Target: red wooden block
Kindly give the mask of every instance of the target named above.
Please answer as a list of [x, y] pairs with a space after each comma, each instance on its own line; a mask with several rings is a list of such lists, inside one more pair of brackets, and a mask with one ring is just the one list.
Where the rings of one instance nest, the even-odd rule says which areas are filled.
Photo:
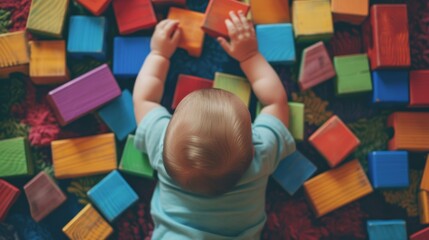
[[113, 0], [113, 6], [119, 30], [121, 34], [129, 34], [137, 31], [143, 29], [149, 29], [156, 25], [157, 20], [152, 4], [151, 0]]
[[213, 81], [206, 79], [194, 76], [180, 74], [177, 82], [175, 91], [172, 105], [172, 109], [175, 109], [183, 98], [185, 98], [188, 94], [192, 92], [200, 89], [211, 88], [213, 87]]
[[335, 115], [326, 122], [315, 132], [310, 136], [309, 140], [310, 144], [314, 146], [324, 157], [327, 161], [330, 167], [335, 167], [357, 148], [360, 143], [360, 141], [344, 123]]
[[112, 0], [76, 0], [77, 2], [83, 6], [93, 14], [97, 16], [101, 15], [106, 9], [111, 1]]
[[242, 10], [245, 16], [247, 16], [250, 7], [246, 4], [238, 1], [230, 0], [211, 0], [207, 8], [205, 13], [206, 15], [202, 29], [210, 36], [215, 38], [219, 36], [228, 37], [228, 32], [225, 24], [225, 20], [230, 18], [229, 13], [231, 11], [238, 12], [236, 11]]
[[410, 86], [410, 106], [417, 107], [429, 107], [429, 96], [428, 92], [429, 90], [429, 70], [416, 70], [410, 72], [410, 78], [409, 82]]
[[426, 228], [410, 236], [410, 240], [428, 240], [429, 238], [429, 227]]
[[377, 4], [372, 6], [370, 13], [370, 19], [367, 27], [371, 28], [371, 36], [367, 37], [369, 41], [366, 46], [372, 70], [378, 69], [395, 68], [408, 68], [410, 65], [410, 55], [409, 38], [408, 23], [407, 8], [406, 4]]
[[8, 211], [20, 195], [20, 190], [14, 186], [5, 181], [1, 179], [0, 180], [0, 222], [4, 220], [5, 219], [8, 212]]

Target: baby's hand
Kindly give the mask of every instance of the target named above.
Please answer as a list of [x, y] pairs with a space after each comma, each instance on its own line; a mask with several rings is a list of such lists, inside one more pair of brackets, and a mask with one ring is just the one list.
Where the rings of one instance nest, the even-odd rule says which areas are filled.
[[225, 22], [228, 32], [230, 39], [229, 43], [222, 37], [218, 37], [218, 41], [223, 48], [229, 55], [237, 60], [237, 61], [242, 62], [250, 58], [258, 53], [258, 49], [257, 42], [253, 25], [250, 21], [247, 20], [242, 11], [238, 11], [238, 16], [233, 12], [231, 10], [230, 15], [231, 20], [226, 18]]
[[178, 45], [180, 38], [180, 31], [178, 27], [179, 22], [176, 20], [171, 20], [167, 19], [162, 21], [156, 26], [155, 31], [152, 37], [151, 42], [151, 49], [154, 54], [157, 54], [166, 58], [169, 59], [175, 51]]

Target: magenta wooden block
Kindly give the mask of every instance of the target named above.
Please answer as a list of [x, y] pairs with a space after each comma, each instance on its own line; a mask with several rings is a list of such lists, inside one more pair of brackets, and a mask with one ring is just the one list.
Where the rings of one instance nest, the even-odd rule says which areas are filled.
[[20, 190], [14, 186], [7, 182], [1, 179], [0, 180], [0, 222], [2, 222], [6, 217], [9, 210], [15, 202], [19, 196], [20, 194]]
[[121, 95], [121, 91], [112, 73], [107, 64], [103, 64], [103, 65], [72, 80], [49, 92], [48, 99], [55, 113], [60, 124], [63, 126], [96, 109], [108, 102]]

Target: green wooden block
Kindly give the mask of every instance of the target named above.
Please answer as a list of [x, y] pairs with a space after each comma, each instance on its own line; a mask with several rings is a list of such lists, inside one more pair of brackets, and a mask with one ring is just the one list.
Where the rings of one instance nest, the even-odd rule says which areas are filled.
[[0, 141], [0, 177], [24, 176], [33, 174], [33, 168], [30, 156], [29, 146], [25, 138], [21, 137], [16, 138], [8, 139]]
[[334, 57], [334, 63], [337, 74], [336, 81], [336, 93], [339, 95], [367, 92], [372, 90], [371, 75], [370, 71], [369, 66], [368, 58], [366, 54], [358, 54], [346, 56]]
[[289, 129], [293, 137], [297, 140], [302, 141], [304, 138], [304, 104], [302, 103], [293, 102], [289, 102]]
[[223, 73], [216, 72], [213, 87], [214, 88], [222, 89], [230, 92], [236, 95], [245, 103], [248, 108], [249, 105], [250, 98], [251, 92], [251, 87], [247, 79], [242, 77]]
[[32, 0], [30, 11], [27, 23], [27, 29], [32, 32], [38, 34], [57, 38], [61, 38], [67, 13], [67, 9], [69, 4], [69, 0]]
[[142, 153], [137, 149], [135, 148], [134, 143], [134, 136], [129, 134], [123, 151], [121, 162], [119, 166], [119, 169], [126, 173], [134, 175], [148, 178], [153, 179], [154, 177], [154, 171], [150, 165], [148, 156], [146, 154]]

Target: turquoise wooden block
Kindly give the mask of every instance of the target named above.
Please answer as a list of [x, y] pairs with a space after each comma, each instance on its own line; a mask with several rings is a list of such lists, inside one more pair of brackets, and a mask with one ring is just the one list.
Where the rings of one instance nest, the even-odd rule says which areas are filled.
[[367, 228], [369, 240], [406, 240], [407, 238], [406, 228], [406, 224], [404, 220], [367, 220]]
[[366, 54], [356, 54], [353, 55], [334, 57], [334, 61], [335, 69], [337, 73], [336, 82], [336, 93], [339, 95], [353, 94], [367, 92], [372, 91], [371, 74], [370, 72], [368, 58]]
[[295, 62], [295, 47], [293, 34], [292, 25], [288, 23], [283, 24], [278, 24], [256, 25], [256, 34], [258, 42], [258, 48], [261, 53], [266, 59], [269, 62], [274, 64], [278, 63], [291, 64]]
[[136, 77], [140, 70], [145, 59], [150, 52], [150, 45], [151, 37], [115, 37], [114, 40], [113, 66], [113, 72], [116, 77], [123, 78]]
[[98, 112], [99, 115], [102, 119], [115, 134], [118, 140], [123, 140], [132, 132], [136, 129], [136, 121], [134, 115], [132, 95], [128, 90], [124, 90], [120, 96], [114, 100], [102, 107]]
[[134, 145], [134, 135], [128, 135], [127, 141], [124, 148], [119, 169], [124, 172], [134, 175], [148, 178], [153, 180], [154, 172], [151, 166], [147, 154], [143, 153], [137, 149]]
[[68, 54], [72, 57], [79, 58], [86, 56], [90, 56], [97, 59], [102, 60], [106, 59], [106, 27], [107, 29], [106, 20], [104, 17], [76, 16], [71, 16], [69, 22], [69, 29], [67, 50]]
[[88, 197], [105, 217], [108, 221], [112, 222], [114, 220], [123, 212], [134, 203], [138, 200], [138, 197], [134, 190], [132, 189], [121, 175], [116, 169], [108, 175], [92, 188], [87, 192]]

